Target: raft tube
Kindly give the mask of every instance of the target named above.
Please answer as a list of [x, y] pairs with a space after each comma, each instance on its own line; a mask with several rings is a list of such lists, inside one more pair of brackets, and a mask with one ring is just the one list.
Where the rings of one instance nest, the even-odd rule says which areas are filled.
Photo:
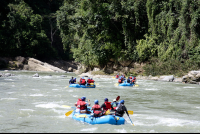
[[93, 125], [96, 124], [106, 124], [117, 125], [121, 125], [125, 124], [125, 119], [123, 117], [111, 115], [104, 115], [100, 117], [93, 117], [92, 115], [88, 114], [84, 114], [76, 113], [74, 109], [74, 112], [72, 114], [72, 118], [76, 120], [88, 123]]
[[125, 82], [118, 85], [119, 86], [133, 86], [135, 84], [131, 83], [127, 83], [127, 81], [123, 81]]
[[73, 84], [70, 84], [69, 87], [80, 88], [95, 88], [97, 86], [95, 84], [93, 85], [84, 84], [86, 85]]

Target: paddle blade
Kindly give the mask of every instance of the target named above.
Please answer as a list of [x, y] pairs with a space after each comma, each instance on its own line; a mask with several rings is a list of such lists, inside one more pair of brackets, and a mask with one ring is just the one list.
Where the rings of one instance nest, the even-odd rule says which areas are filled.
[[131, 115], [133, 115], [133, 111], [129, 111], [127, 112]]
[[110, 110], [108, 109], [105, 114], [105, 115], [109, 115], [110, 114]]
[[115, 83], [116, 86], [120, 85], [118, 84], [120, 83]]
[[71, 106], [63, 105], [61, 106], [64, 107], [71, 108]]
[[117, 102], [120, 98], [120, 97], [119, 95], [116, 99]]
[[68, 116], [74, 111], [72, 110], [70, 112], [69, 110], [66, 114], [65, 112], [65, 115]]
[[64, 87], [67, 88], [68, 88], [68, 86]]

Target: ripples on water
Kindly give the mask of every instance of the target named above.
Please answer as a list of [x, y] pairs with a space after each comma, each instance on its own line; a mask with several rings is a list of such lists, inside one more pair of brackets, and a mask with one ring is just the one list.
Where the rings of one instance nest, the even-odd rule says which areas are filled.
[[[55, 73], [37, 72], [40, 75], [39, 79], [31, 76], [36, 73], [36, 72], [18, 71], [11, 71], [15, 76], [0, 78], [0, 132], [11, 133], [17, 132], [15, 133], [23, 132], [27, 133], [32, 132], [57, 133], [55, 132], [64, 133], [74, 132], [85, 133], [105, 133], [109, 132], [116, 133], [147, 133], [176, 132], [174, 133], [183, 132], [200, 132], [200, 103], [199, 105], [200, 87], [197, 85], [167, 82], [163, 82], [143, 80], [137, 80], [138, 87], [116, 87], [117, 80], [112, 78], [95, 78], [96, 84], [97, 84], [96, 88], [67, 88], [69, 79], [74, 75], [78, 80], [81, 79], [72, 73], [65, 73], [66, 77], [61, 77], [62, 73]], [[135, 114], [129, 115], [135, 126], [132, 126], [130, 120], [125, 114], [126, 124], [118, 126], [105, 124], [101, 125], [92, 125], [74, 120], [70, 116], [66, 118], [65, 113], [73, 109], [68, 108], [64, 106], [73, 106], [77, 99], [84, 96], [91, 100], [92, 106], [95, 99], [99, 99], [100, 105], [103, 103], [104, 98], [109, 98], [109, 101], [111, 101], [118, 96], [125, 100], [125, 104], [128, 110], [133, 110]]]

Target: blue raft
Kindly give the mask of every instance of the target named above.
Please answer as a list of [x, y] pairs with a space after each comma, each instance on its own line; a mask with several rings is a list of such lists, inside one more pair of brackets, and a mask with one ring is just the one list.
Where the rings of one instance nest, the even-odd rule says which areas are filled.
[[135, 84], [133, 83], [127, 83], [127, 81], [123, 81], [125, 82], [118, 85], [119, 86], [133, 86]]
[[88, 114], [84, 114], [76, 113], [74, 109], [74, 112], [72, 114], [72, 118], [76, 120], [88, 123], [93, 125], [96, 124], [106, 124], [117, 125], [121, 125], [125, 124], [125, 119], [123, 117], [111, 115], [104, 115], [100, 117], [93, 117], [92, 115]]
[[74, 84], [70, 84], [69, 87], [80, 88], [95, 88], [96, 87], [95, 83], [94, 85], [85, 84], [85, 85]]

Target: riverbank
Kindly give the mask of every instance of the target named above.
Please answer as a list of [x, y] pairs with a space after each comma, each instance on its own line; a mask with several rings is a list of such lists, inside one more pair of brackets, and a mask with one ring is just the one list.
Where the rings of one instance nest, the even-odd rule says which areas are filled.
[[[74, 61], [54, 60], [50, 60], [45, 62], [32, 58], [27, 58], [19, 56], [18, 56], [14, 58], [0, 58], [0, 66], [2, 70], [18, 70], [37, 71], [56, 72], [65, 73], [72, 72], [79, 76], [79, 77], [86, 76], [94, 78], [111, 78], [115, 77], [116, 74], [131, 74], [126, 72], [128, 71], [126, 70], [132, 71], [133, 75], [137, 76], [137, 79], [150, 80], [158, 81], [179, 82], [183, 83], [196, 84], [200, 85], [200, 72], [199, 70], [195, 71], [191, 71], [186, 75], [182, 77], [173, 76], [173, 75], [154, 76], [148, 75], [150, 76], [143, 76], [143, 74], [145, 70], [143, 68], [144, 64], [140, 64], [134, 63], [134, 68], [129, 69], [128, 67], [121, 68], [121, 70], [114, 70], [112, 69], [116, 67], [111, 66], [103, 69], [95, 67], [93, 70], [89, 70], [84, 66]], [[7, 76], [2, 74], [0, 77]], [[4, 66], [4, 68], [1, 67]]]

